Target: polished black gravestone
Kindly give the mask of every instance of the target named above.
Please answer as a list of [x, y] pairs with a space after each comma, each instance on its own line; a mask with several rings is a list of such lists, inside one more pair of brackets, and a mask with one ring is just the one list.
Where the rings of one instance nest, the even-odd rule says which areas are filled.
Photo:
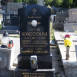
[[21, 43], [20, 45], [21, 49], [21, 53], [24, 55], [49, 55], [50, 53], [49, 37], [50, 36], [49, 33], [49, 18], [51, 14], [51, 10], [45, 7], [45, 6], [31, 5], [33, 6], [29, 6], [19, 9], [20, 23], [20, 43]]
[[0, 31], [0, 35], [1, 34], [5, 31], [6, 31], [10, 34], [19, 34], [20, 30], [19, 25], [19, 19], [18, 15], [10, 14], [5, 13], [4, 15], [3, 13], [3, 22], [2, 27]]
[[3, 19], [4, 25], [9, 26], [7, 25], [11, 26], [9, 25], [14, 26], [19, 26], [19, 19], [17, 14], [10, 14], [6, 13], [4, 14], [3, 15]]
[[49, 31], [49, 18], [51, 14], [51, 10], [48, 8], [44, 6], [34, 5], [29, 5], [31, 6], [24, 7], [18, 10], [18, 13], [20, 21], [20, 50], [21, 52], [18, 57], [18, 67], [15, 72], [15, 77], [54, 77], [54, 71], [52, 71], [52, 55], [50, 55], [50, 43], [49, 43], [50, 41], [49, 36], [50, 38]]

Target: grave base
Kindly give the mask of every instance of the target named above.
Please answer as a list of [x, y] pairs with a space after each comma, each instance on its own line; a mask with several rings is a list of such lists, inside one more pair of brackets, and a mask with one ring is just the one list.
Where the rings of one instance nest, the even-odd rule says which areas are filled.
[[[37, 56], [38, 65], [38, 69], [52, 69], [52, 54], [51, 56], [49, 55], [45, 56]], [[32, 56], [27, 56], [19, 55], [18, 58], [18, 68], [29, 69], [31, 69], [31, 66], [30, 63], [31, 65], [30, 61], [30, 57]]]
[[53, 69], [39, 69], [34, 71], [32, 70], [26, 70], [20, 69], [16, 69], [14, 74], [15, 76], [16, 77], [55, 77], [55, 74]]

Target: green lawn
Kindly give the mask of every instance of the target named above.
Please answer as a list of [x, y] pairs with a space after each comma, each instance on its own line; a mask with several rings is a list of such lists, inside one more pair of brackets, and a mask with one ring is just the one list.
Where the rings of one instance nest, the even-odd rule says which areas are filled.
[[52, 27], [52, 22], [50, 22], [50, 40], [53, 40], [54, 38], [54, 29]]
[[2, 27], [2, 26], [1, 24], [0, 27], [0, 31]]

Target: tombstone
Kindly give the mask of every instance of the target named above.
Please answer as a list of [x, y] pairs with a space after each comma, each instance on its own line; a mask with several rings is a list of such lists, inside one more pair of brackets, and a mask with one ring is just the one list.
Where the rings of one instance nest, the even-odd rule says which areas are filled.
[[22, 7], [22, 3], [10, 2], [8, 2], [7, 5], [7, 13], [4, 13], [3, 16], [3, 23], [4, 21], [2, 29], [1, 28], [0, 33], [4, 33], [2, 32], [7, 31], [9, 33], [14, 34], [18, 34], [20, 29], [19, 28], [19, 20], [18, 13], [18, 9]]
[[65, 20], [68, 16], [68, 12], [61, 12], [57, 13], [55, 18], [54, 19], [53, 28], [57, 30], [63, 31], [64, 29], [64, 22]]
[[49, 40], [50, 42], [49, 35], [49, 18], [51, 15], [51, 10], [48, 8], [44, 6], [34, 5], [29, 5], [31, 6], [24, 7], [20, 9], [19, 9], [18, 13], [20, 21], [20, 53], [18, 57], [18, 67], [15, 71], [15, 77], [54, 77], [54, 70], [52, 68], [52, 55], [50, 55], [50, 44]]
[[19, 19], [18, 15], [11, 14], [10, 17], [12, 27], [13, 26], [17, 25], [18, 27], [19, 25]]
[[68, 31], [72, 32], [77, 31], [77, 9], [75, 8], [71, 9], [69, 11], [69, 16], [70, 17], [66, 18], [64, 25], [64, 31]]
[[12, 13], [18, 14], [18, 9], [21, 8], [22, 8], [22, 3], [12, 2], [8, 2], [7, 5], [7, 13], [14, 14]]
[[[4, 19], [3, 17], [4, 23], [5, 25], [18, 25], [18, 21], [17, 23], [18, 19], [18, 9], [22, 7], [22, 3], [10, 2], [8, 2], [7, 5], [7, 13], [3, 14]], [[12, 14], [12, 15], [11, 16], [11, 14]], [[17, 24], [15, 24], [15, 23], [16, 23]]]
[[68, 21], [71, 22], [75, 23], [77, 20], [77, 9], [73, 8], [74, 9], [70, 9], [69, 12], [69, 17]]

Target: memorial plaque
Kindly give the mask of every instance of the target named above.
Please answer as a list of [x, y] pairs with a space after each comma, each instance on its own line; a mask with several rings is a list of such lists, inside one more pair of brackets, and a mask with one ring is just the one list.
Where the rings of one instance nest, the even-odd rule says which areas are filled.
[[50, 54], [50, 50], [49, 39], [49, 18], [51, 14], [51, 10], [48, 8], [44, 6], [35, 5], [32, 5], [19, 9], [18, 14], [19, 14], [20, 22], [20, 41], [21, 45], [20, 43], [21, 50], [21, 54], [28, 55], [46, 55]]
[[46, 70], [48, 69], [41, 70], [43, 69], [39, 69], [35, 71], [27, 70], [16, 70], [15, 73], [16, 76], [14, 77], [55, 77], [54, 73], [55, 72], [51, 70], [53, 69]]

